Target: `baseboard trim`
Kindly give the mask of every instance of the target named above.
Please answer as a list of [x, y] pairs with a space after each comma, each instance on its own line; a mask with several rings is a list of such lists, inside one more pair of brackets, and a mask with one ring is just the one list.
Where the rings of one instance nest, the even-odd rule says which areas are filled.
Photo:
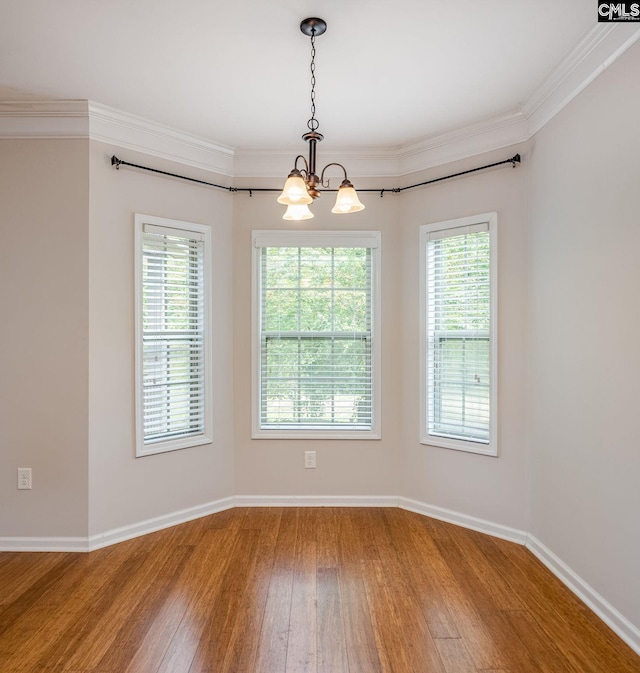
[[193, 507], [188, 508], [88, 537], [0, 537], [0, 552], [89, 552], [124, 541], [219, 512], [234, 507], [234, 497], [229, 497]]
[[525, 546], [557, 577], [627, 644], [640, 656], [640, 630], [619, 612], [594, 589], [576, 573], [570, 567], [534, 536], [529, 534], [526, 541]]
[[450, 523], [513, 542], [524, 545], [527, 539], [527, 532], [455, 511], [407, 498], [398, 498], [400, 508]]
[[295, 496], [284, 495], [272, 496], [260, 496], [243, 495], [235, 497], [235, 506], [240, 507], [398, 507], [398, 496], [305, 496], [301, 495]]
[[88, 541], [87, 537], [15, 537], [5, 536], [7, 537], [0, 537], [0, 552], [89, 552]]
[[165, 515], [109, 531], [89, 537], [89, 552], [94, 550], [170, 527], [235, 507], [233, 496], [201, 505], [181, 510]]

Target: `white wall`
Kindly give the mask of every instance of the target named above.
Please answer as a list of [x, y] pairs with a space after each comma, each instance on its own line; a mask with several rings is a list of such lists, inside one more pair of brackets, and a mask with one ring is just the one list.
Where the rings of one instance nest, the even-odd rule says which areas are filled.
[[640, 625], [640, 448], [638, 428], [640, 392], [640, 270], [639, 165], [640, 133], [640, 44], [633, 46], [534, 137], [531, 166], [530, 310], [529, 331], [530, 411], [529, 434], [532, 465], [532, 533], [636, 625]]
[[[418, 501], [521, 530], [526, 530], [527, 521], [526, 484], [525, 400], [527, 291], [527, 195], [528, 147], [522, 145], [475, 157], [410, 177], [408, 185], [502, 160], [520, 152], [524, 162], [513, 169], [508, 163], [498, 168], [404, 192], [401, 196], [401, 293], [397, 301], [402, 305], [401, 354], [394, 365], [403, 371], [402, 435], [397, 439], [402, 451], [402, 495]], [[419, 229], [420, 225], [494, 211], [498, 213], [498, 279], [499, 341], [498, 458], [419, 444]]]
[[[175, 165], [97, 142], [91, 142], [90, 163], [89, 307], [89, 534], [93, 535], [234, 495], [232, 410], [233, 392], [232, 367], [232, 308], [231, 304], [232, 260], [231, 212], [233, 196], [227, 192], [132, 169], [114, 170], [110, 164], [111, 154], [126, 155], [127, 161], [221, 183], [224, 177], [201, 174], [195, 169]], [[213, 302], [213, 372], [214, 438], [212, 444], [135, 459], [134, 432], [134, 217], [135, 212], [211, 225], [213, 254], [212, 274]]]
[[[234, 203], [234, 345], [236, 494], [241, 495], [327, 495], [332, 496], [397, 495], [399, 487], [400, 432], [401, 416], [400, 388], [401, 374], [397, 353], [400, 346], [400, 273], [398, 199], [393, 193], [381, 199], [378, 194], [361, 194], [366, 210], [348, 215], [334, 215], [330, 213], [335, 196], [326, 193], [311, 207], [316, 217], [302, 224], [282, 221], [284, 207], [276, 203], [277, 193], [255, 193], [252, 197], [239, 193]], [[324, 230], [378, 230], [382, 232], [381, 254], [382, 322], [382, 440], [251, 440], [251, 230], [298, 228]], [[303, 461], [304, 450], [317, 450], [317, 469], [304, 469]], [[269, 180], [263, 184], [272, 188], [278, 181]], [[365, 187], [365, 181], [358, 179], [356, 187]], [[262, 186], [254, 179], [252, 186]]]
[[[68, 140], [0, 139], [0, 451], [0, 536], [85, 537], [87, 532], [88, 344], [88, 205], [89, 199], [88, 140]], [[33, 489], [17, 491], [17, 467], [33, 468]]]

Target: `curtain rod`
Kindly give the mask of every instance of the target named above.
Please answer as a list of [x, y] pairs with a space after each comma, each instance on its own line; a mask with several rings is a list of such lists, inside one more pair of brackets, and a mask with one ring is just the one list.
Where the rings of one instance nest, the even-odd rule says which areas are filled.
[[[281, 192], [280, 188], [265, 188], [231, 187], [222, 185], [145, 166], [128, 162], [120, 159], [113, 155], [111, 158], [111, 165], [118, 169], [122, 166], [127, 166], [192, 182], [225, 190], [232, 193], [239, 192], [249, 192], [250, 196], [255, 192]], [[516, 154], [512, 157], [504, 160], [448, 175], [403, 187], [375, 189], [377, 188], [359, 188], [357, 192], [374, 192], [379, 193], [382, 198], [385, 192], [398, 193], [414, 188], [457, 177], [471, 173], [509, 163], [515, 168], [517, 163], [521, 163], [521, 158], [520, 154]], [[324, 192], [337, 192], [337, 189], [325, 189]]]

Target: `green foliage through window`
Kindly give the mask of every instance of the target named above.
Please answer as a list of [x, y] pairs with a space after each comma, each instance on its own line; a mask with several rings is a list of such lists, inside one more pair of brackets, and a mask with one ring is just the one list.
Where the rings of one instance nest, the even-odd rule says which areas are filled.
[[260, 255], [261, 301], [260, 427], [264, 429], [279, 428], [372, 429], [372, 295], [372, 256], [369, 248], [263, 247]]

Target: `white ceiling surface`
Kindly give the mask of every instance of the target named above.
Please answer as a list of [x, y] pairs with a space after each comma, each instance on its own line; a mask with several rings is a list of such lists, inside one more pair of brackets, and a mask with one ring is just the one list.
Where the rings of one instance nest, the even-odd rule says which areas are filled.
[[329, 26], [316, 43], [317, 113], [321, 131], [334, 148], [395, 148], [517, 109], [596, 23], [596, 4], [587, 0], [243, 0], [222, 3], [218, 0], [4, 0], [0, 1], [0, 100], [88, 99], [238, 150], [297, 147], [310, 115], [310, 40], [298, 30], [301, 19], [319, 15]]

